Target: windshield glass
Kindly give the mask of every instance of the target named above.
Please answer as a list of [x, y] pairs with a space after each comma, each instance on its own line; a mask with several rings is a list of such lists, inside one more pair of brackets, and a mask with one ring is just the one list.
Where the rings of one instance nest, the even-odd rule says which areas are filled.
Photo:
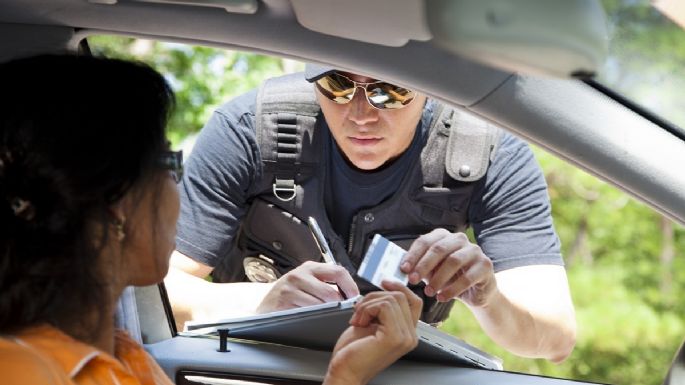
[[600, 70], [596, 80], [678, 127], [679, 132], [685, 133], [685, 100], [683, 93], [685, 89], [685, 72], [682, 64], [685, 60], [685, 31], [646, 0], [603, 0], [609, 23], [609, 54], [608, 59]]
[[[574, 352], [561, 365], [542, 359], [532, 359], [511, 354], [487, 336], [471, 311], [459, 301], [439, 328], [488, 353], [504, 359], [504, 370], [612, 384], [660, 384], [685, 333], [685, 307], [680, 299], [685, 288], [685, 259], [678, 257], [685, 248], [685, 229], [614, 187], [535, 147], [534, 153], [544, 173], [551, 202], [555, 229], [559, 236], [577, 319], [578, 333]], [[286, 59], [205, 47], [110, 36], [90, 36], [88, 42], [94, 54], [144, 61], [163, 73], [176, 91], [177, 107], [169, 125], [169, 135], [175, 148], [183, 148], [185, 155], [192, 159], [190, 152], [198, 133], [220, 106], [258, 86], [267, 78], [302, 70], [305, 64]], [[610, 60], [597, 78], [600, 82], [677, 124], [685, 127], [677, 96], [683, 79], [676, 64], [685, 51], [677, 52], [683, 31], [646, 2], [606, 1], [608, 13], [613, 23]], [[182, 312], [174, 311], [178, 329], [183, 330], [186, 321], [205, 321], [244, 316], [241, 312], [214, 317], [184, 318]], [[652, 45], [650, 36], [655, 33], [663, 43]], [[656, 33], [658, 25], [668, 32]]]

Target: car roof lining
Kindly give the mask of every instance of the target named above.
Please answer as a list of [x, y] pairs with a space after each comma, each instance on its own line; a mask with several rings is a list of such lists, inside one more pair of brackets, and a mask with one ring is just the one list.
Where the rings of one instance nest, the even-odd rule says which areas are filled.
[[[53, 0], [54, 3], [70, 4], [62, 7], [53, 5], [43, 13], [28, 13], [18, 4], [0, 13], [0, 22], [11, 17], [15, 22], [71, 25], [78, 29], [90, 29], [125, 33], [142, 36], [158, 36], [163, 39], [183, 38], [189, 42], [198, 42], [228, 46], [250, 47], [270, 54], [296, 57], [302, 60], [330, 63], [345, 69], [364, 68], [369, 75], [383, 74], [384, 79], [402, 84], [407, 71], [419, 74], [426, 84], [414, 84], [415, 88], [437, 90], [443, 85], [450, 89], [452, 101], [460, 105], [468, 105], [480, 99], [503, 81], [509, 74], [456, 56], [427, 42], [412, 41], [401, 47], [387, 47], [317, 33], [302, 27], [284, 4], [289, 2], [271, 0], [264, 3], [254, 15], [231, 14], [220, 9], [210, 8], [191, 9], [163, 4], [131, 3], [121, 3], [111, 7], [86, 3], [73, 4], [73, 0]], [[451, 76], [456, 70], [466, 76]], [[18, 0], [7, 0], [10, 5]]]
[[0, 62], [12, 58], [21, 57], [44, 52], [60, 52], [71, 51], [75, 49], [74, 41], [75, 31], [73, 28], [61, 26], [51, 26], [0, 23]]

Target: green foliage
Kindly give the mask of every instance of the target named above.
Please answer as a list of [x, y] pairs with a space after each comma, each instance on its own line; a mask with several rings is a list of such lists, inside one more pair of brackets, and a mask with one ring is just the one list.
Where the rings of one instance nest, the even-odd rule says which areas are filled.
[[522, 358], [511, 354], [496, 346], [481, 330], [474, 317], [464, 305], [457, 304], [449, 319], [441, 328], [484, 350], [503, 358], [505, 370], [613, 384], [661, 384], [670, 362], [685, 334], [685, 324], [680, 316], [670, 312], [660, 312], [643, 302], [638, 291], [624, 285], [630, 269], [608, 265], [591, 268], [577, 267], [569, 269], [569, 279], [577, 314], [578, 330], [577, 344], [571, 356], [561, 364], [557, 365], [544, 360]]
[[618, 92], [628, 96], [642, 106], [681, 126], [685, 126], [685, 101], [682, 97], [682, 91], [685, 87], [685, 73], [682, 69], [685, 58], [685, 32], [675, 24], [662, 15], [645, 0], [603, 0], [610, 23], [609, 59], [599, 74], [599, 81], [609, 85]]
[[[660, 384], [674, 354], [685, 335], [685, 308], [677, 300], [685, 288], [682, 270], [684, 262], [676, 252], [673, 262], [662, 261], [661, 257], [668, 242], [662, 227], [666, 221], [661, 215], [617, 189], [578, 169], [538, 149], [533, 149], [545, 173], [553, 206], [554, 223], [561, 239], [578, 322], [578, 336], [576, 348], [570, 358], [559, 366], [542, 361], [521, 359], [501, 352], [509, 369], [562, 377], [618, 384]], [[684, 249], [683, 239], [685, 232], [682, 227], [675, 226], [671, 229], [674, 237], [672, 246], [676, 251]], [[495, 351], [491, 341], [481, 336], [479, 342], [487, 351]], [[456, 325], [448, 323], [445, 327], [458, 330]], [[672, 281], [671, 287], [663, 286], [666, 281]], [[469, 310], [460, 309], [459, 317]]]
[[258, 86], [264, 79], [303, 68], [303, 64], [266, 56], [198, 46], [192, 46], [115, 36], [92, 36], [87, 39], [94, 55], [141, 61], [147, 63], [163, 74], [174, 90], [177, 102], [176, 112], [169, 123], [169, 137], [173, 144], [177, 144], [188, 135], [199, 131], [219, 104]]

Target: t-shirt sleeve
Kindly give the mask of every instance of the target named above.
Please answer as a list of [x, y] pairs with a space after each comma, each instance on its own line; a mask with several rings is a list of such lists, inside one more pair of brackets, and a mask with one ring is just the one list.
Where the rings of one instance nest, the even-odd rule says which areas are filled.
[[494, 159], [485, 178], [485, 182], [480, 184], [475, 191], [469, 214], [476, 239], [483, 251], [493, 262], [495, 272], [522, 266], [546, 264], [563, 265], [559, 239], [554, 229], [551, 213], [551, 205], [544, 176], [531, 150], [524, 142], [510, 134], [504, 133]]
[[214, 268], [230, 250], [246, 210], [246, 203], [250, 190], [258, 179], [261, 172], [261, 161], [254, 131], [254, 111], [256, 94], [254, 91], [237, 98], [221, 107], [214, 113], [199, 134], [191, 155], [184, 166], [184, 176], [179, 188], [181, 203], [181, 209], [177, 228], [176, 249], [197, 261]]

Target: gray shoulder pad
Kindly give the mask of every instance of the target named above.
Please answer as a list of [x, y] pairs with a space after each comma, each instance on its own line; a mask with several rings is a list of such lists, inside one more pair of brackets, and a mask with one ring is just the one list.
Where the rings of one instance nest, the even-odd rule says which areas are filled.
[[[256, 137], [264, 158], [270, 160], [276, 160], [276, 149], [277, 143], [283, 146], [296, 145], [298, 156], [301, 150], [301, 144], [300, 140], [307, 132], [310, 136], [314, 127], [314, 121], [320, 110], [312, 84], [306, 81], [302, 73], [296, 73], [289, 75], [269, 79], [262, 84], [257, 95], [256, 112]], [[287, 135], [292, 135], [292, 143], [288, 143]]]
[[471, 182], [481, 179], [485, 174], [494, 155], [501, 133], [500, 129], [480, 118], [465, 112], [455, 110], [453, 115], [445, 160], [447, 172], [453, 179], [464, 182]]
[[315, 94], [313, 84], [306, 81], [302, 72], [296, 73], [269, 79], [264, 82], [260, 88], [257, 99], [257, 105], [262, 107], [262, 113], [283, 112], [289, 112], [310, 115], [316, 115], [320, 109]]

